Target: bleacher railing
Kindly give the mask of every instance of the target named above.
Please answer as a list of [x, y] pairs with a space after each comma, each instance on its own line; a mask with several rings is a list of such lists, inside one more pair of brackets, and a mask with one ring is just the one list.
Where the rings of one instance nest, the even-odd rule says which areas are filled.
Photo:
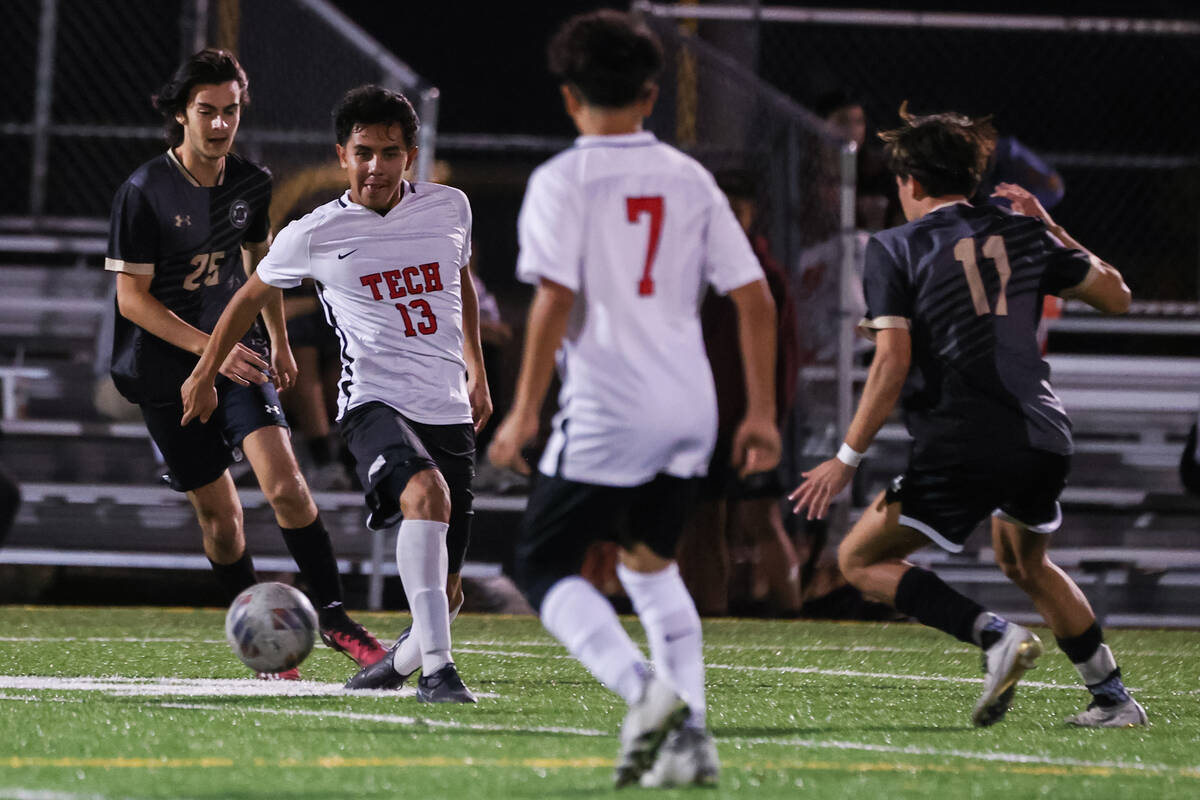
[[416, 177], [426, 180], [433, 170], [439, 92], [326, 0], [143, 0], [139, 2], [95, 3], [84, 0], [25, 0], [6, 7], [6, 23], [0, 37], [6, 53], [6, 79], [0, 86], [0, 178], [7, 189], [0, 197], [0, 227], [12, 231], [88, 233], [104, 232], [113, 192], [134, 168], [164, 149], [161, 121], [150, 105], [150, 94], [165, 82], [184, 58], [208, 44], [235, 50], [250, 77], [251, 102], [238, 137], [237, 150], [269, 165], [280, 182], [314, 165], [333, 163], [331, 108], [346, 89], [371, 81], [407, 93], [424, 122]]

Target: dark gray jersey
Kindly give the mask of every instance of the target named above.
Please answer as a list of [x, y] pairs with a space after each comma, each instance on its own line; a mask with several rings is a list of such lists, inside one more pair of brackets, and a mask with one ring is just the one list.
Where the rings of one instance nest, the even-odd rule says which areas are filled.
[[1041, 356], [1037, 335], [1044, 297], [1080, 284], [1091, 265], [1086, 253], [1063, 246], [1040, 221], [995, 207], [960, 203], [942, 207], [913, 222], [873, 235], [867, 247], [863, 283], [868, 310], [864, 328], [908, 327], [912, 334], [913, 360], [901, 400], [909, 429], [914, 438], [914, 458], [941, 463], [957, 463], [984, 453], [1030, 447], [1068, 456], [1072, 449], [1070, 421], [1049, 383], [1049, 366]]

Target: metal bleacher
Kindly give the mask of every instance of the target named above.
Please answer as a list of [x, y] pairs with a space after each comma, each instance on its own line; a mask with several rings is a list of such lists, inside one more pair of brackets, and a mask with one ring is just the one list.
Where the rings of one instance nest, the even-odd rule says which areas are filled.
[[[24, 502], [6, 546], [0, 549], [0, 565], [51, 565], [60, 567], [206, 569], [190, 505], [158, 481], [158, 470], [142, 422], [105, 419], [97, 411], [91, 394], [98, 364], [106, 364], [105, 328], [112, 310], [111, 277], [102, 271], [102, 244], [95, 235], [59, 235], [51, 247], [44, 237], [0, 236], [0, 424], [4, 434], [0, 458], [22, 482]], [[1064, 495], [1065, 524], [1055, 539], [1055, 557], [1079, 582], [1111, 624], [1200, 626], [1200, 605], [1194, 600], [1200, 581], [1200, 504], [1179, 487], [1177, 466], [1183, 440], [1200, 407], [1200, 357], [1055, 353], [1049, 357], [1054, 387], [1072, 416], [1078, 445], [1070, 485]], [[387, 538], [365, 531], [361, 496], [352, 492], [325, 492], [316, 496], [345, 573], [366, 575], [368, 606], [380, 607], [384, 578], [395, 573]], [[918, 556], [971, 593], [1019, 618], [1033, 615], [1030, 605], [995, 568], [986, 535], [975, 535], [965, 553], [953, 557], [932, 549]], [[479, 495], [469, 574], [494, 575], [511, 565], [511, 539], [524, 498]], [[1106, 342], [1134, 336], [1199, 334], [1185, 314], [1134, 314], [1126, 319], [1068, 316], [1055, 324], [1073, 331], [1089, 326]], [[243, 488], [247, 537], [262, 570], [294, 570], [260, 491]], [[862, 472], [863, 492], [875, 491], [904, 465], [907, 437], [901, 425], [893, 422], [884, 428]], [[829, 376], [810, 371], [805, 379], [820, 382]], [[44, 264], [48, 252], [58, 263]]]
[[[0, 236], [0, 458], [21, 483], [23, 504], [0, 555], [0, 565], [123, 570], [147, 568], [170, 570], [208, 569], [191, 507], [185, 497], [163, 485], [148, 435], [132, 405], [131, 421], [110, 420], [98, 412], [92, 396], [96, 378], [107, 371], [108, 335], [113, 311], [112, 276], [102, 269], [104, 241], [94, 236], [9, 234]], [[371, 609], [382, 606], [384, 579], [397, 574], [387, 534], [371, 534], [362, 523], [365, 515], [361, 493], [320, 491], [314, 495], [331, 534], [343, 573], [366, 575], [366, 601]], [[465, 577], [491, 577], [509, 566], [509, 535], [524, 499], [479, 496], [472, 559], [464, 568]], [[279, 536], [271, 510], [258, 489], [239, 489], [245, 510], [246, 536], [260, 570], [290, 572], [296, 569]], [[47, 253], [60, 263], [47, 265]]]

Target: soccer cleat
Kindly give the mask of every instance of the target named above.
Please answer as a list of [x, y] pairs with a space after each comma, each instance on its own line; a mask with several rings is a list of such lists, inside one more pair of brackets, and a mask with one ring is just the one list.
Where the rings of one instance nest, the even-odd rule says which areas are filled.
[[1043, 652], [1043, 646], [1039, 638], [1032, 631], [1010, 622], [999, 640], [984, 652], [983, 657], [985, 676], [983, 693], [972, 714], [972, 719], [977, 726], [989, 726], [1001, 720], [1011, 706], [1016, 684], [1027, 670], [1033, 668], [1036, 660]]
[[693, 785], [714, 786], [718, 779], [720, 766], [714, 739], [708, 731], [686, 725], [669, 732], [652, 768], [641, 776], [640, 783], [643, 787], [652, 788]]
[[[343, 612], [333, 615], [332, 625], [321, 624], [320, 634], [322, 641], [333, 650], [345, 653], [361, 668], [368, 667], [382, 660], [388, 651], [366, 629]], [[331, 620], [322, 620], [323, 623]]]
[[1079, 727], [1099, 728], [1104, 727], [1136, 727], [1148, 725], [1147, 714], [1142, 706], [1131, 697], [1127, 701], [1111, 706], [1101, 706], [1094, 702], [1090, 704], [1085, 711], [1070, 717], [1066, 719], [1067, 724]]
[[369, 666], [363, 668], [346, 682], [345, 688], [352, 689], [394, 690], [399, 688], [410, 678], [413, 673], [402, 674], [394, 668], [394, 656], [401, 646], [407, 639], [411, 633], [411, 626], [403, 631], [393, 646], [385, 652], [384, 657]]
[[416, 697], [419, 702], [432, 703], [477, 703], [476, 698], [465, 685], [458, 674], [454, 663], [450, 662], [434, 673], [429, 676], [422, 675], [418, 680]]
[[256, 672], [256, 678], [260, 680], [271, 681], [299, 681], [301, 678], [298, 668], [293, 668], [276, 673]]
[[651, 675], [645, 683], [641, 698], [631, 705], [623, 724], [620, 736], [620, 746], [614, 778], [615, 787], [620, 788], [636, 782], [651, 768], [668, 733], [681, 725], [690, 713], [687, 704], [673, 688], [655, 675]]

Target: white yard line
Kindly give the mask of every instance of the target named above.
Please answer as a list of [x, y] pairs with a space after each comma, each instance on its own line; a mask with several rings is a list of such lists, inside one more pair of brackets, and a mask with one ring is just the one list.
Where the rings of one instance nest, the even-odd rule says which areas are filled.
[[1129, 761], [1093, 761], [1018, 753], [979, 751], [902, 746], [833, 740], [799, 739], [773, 739], [758, 737], [735, 737], [720, 737], [719, 742], [735, 742], [748, 745], [775, 745], [814, 749], [826, 749], [873, 752], [923, 756], [947, 757], [1016, 764], [1029, 764], [1104, 769], [1114, 769], [1156, 772], [1199, 771], [1200, 766], [1181, 766]]
[[0, 800], [107, 800], [108, 796], [100, 794], [84, 794], [44, 790], [30, 789], [18, 787], [0, 787]]
[[[415, 688], [383, 691], [365, 690], [347, 690], [340, 684], [309, 681], [263, 681], [252, 679], [208, 679], [93, 677], [0, 676], [0, 689], [47, 691], [76, 691], [99, 692], [112, 696], [187, 697], [237, 696], [246, 697], [344, 697], [390, 699], [415, 695]], [[499, 694], [478, 692], [476, 696], [491, 699], [499, 698]], [[16, 696], [1, 695], [0, 700]]]
[[239, 714], [256, 713], [286, 716], [304, 716], [322, 718], [334, 718], [392, 724], [405, 726], [471, 730], [504, 733], [528, 733], [567, 734], [591, 737], [610, 737], [613, 732], [582, 728], [546, 726], [516, 727], [504, 725], [476, 723], [465, 723], [446, 720], [424, 719], [397, 715], [373, 714], [329, 710], [285, 709], [262, 707], [236, 708], [225, 705], [174, 703], [161, 703], [154, 707], [194, 710], [231, 711]]
[[[790, 674], [808, 674], [835, 677], [856, 677], [865, 678], [979, 684], [983, 683], [983, 678], [947, 676], [941, 675], [905, 674], [836, 669], [829, 669], [814, 667], [791, 667], [783, 666], [767, 667], [736, 665], [706, 664], [706, 669], [723, 670], [765, 672], [774, 672]], [[1084, 687], [1077, 684], [1061, 684], [1022, 680], [1019, 685], [1023, 688], [1037, 688], [1063, 690], [1084, 691]], [[1138, 687], [1129, 687], [1131, 691], [1139, 691]]]

